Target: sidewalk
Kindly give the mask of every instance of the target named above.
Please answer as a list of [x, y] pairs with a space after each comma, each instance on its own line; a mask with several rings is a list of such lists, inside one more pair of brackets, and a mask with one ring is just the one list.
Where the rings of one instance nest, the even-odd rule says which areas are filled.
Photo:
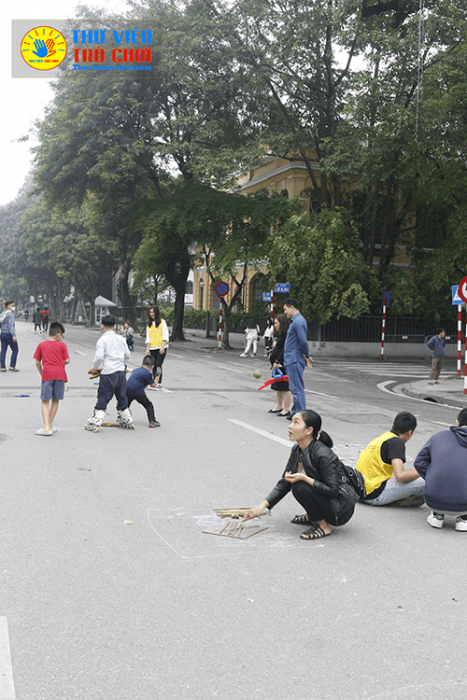
[[467, 407], [467, 395], [464, 395], [464, 378], [455, 376], [447, 376], [441, 377], [438, 384], [429, 385], [428, 380], [418, 380], [406, 385], [402, 388], [403, 392], [410, 396], [421, 399], [438, 403], [444, 403], [461, 408]]

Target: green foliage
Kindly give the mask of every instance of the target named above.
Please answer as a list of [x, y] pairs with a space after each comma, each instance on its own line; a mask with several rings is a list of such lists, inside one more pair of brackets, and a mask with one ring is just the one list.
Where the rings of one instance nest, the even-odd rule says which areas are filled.
[[269, 253], [270, 273], [272, 281], [285, 281], [291, 284], [290, 296], [299, 299], [301, 312], [310, 320], [319, 319], [324, 323], [334, 316], [345, 316], [351, 318], [357, 318], [369, 310], [368, 296], [364, 289], [365, 274], [369, 272], [358, 249], [358, 234], [353, 225], [345, 221], [339, 211], [331, 211], [325, 210], [318, 216], [311, 218], [304, 215], [300, 199], [290, 202], [289, 215], [274, 232]]

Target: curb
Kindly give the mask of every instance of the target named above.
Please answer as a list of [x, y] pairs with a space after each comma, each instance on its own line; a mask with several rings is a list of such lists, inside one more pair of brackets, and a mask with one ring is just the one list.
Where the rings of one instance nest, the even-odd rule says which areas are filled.
[[467, 396], [455, 396], [449, 393], [435, 395], [426, 393], [415, 388], [411, 385], [406, 385], [402, 387], [402, 392], [409, 396], [426, 401], [430, 403], [451, 405], [462, 409], [463, 408], [467, 407]]

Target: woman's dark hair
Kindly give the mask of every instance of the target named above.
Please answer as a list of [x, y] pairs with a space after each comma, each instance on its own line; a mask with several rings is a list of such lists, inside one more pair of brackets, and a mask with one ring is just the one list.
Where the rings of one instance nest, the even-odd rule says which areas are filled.
[[279, 329], [278, 331], [274, 331], [274, 334], [278, 336], [286, 334], [288, 330], [290, 324], [289, 320], [285, 314], [281, 313], [280, 313], [275, 316], [275, 317], [279, 322]]
[[247, 323], [247, 328], [252, 329], [256, 328], [256, 323], [254, 319], [249, 319]]
[[[148, 312], [148, 319], [147, 323], [148, 327], [152, 326], [154, 323], [157, 328], [160, 325], [161, 321], [161, 316], [159, 306], [156, 304], [151, 307], [150, 308]], [[154, 322], [149, 313], [151, 309], [155, 312]]]
[[331, 449], [333, 446], [333, 442], [331, 438], [325, 431], [321, 431], [322, 420], [319, 414], [312, 410], [307, 409], [297, 412], [302, 415], [305, 425], [309, 427], [313, 428], [313, 437]]
[[271, 328], [269, 327], [273, 326], [273, 319], [272, 319], [269, 317], [266, 322], [266, 328]]

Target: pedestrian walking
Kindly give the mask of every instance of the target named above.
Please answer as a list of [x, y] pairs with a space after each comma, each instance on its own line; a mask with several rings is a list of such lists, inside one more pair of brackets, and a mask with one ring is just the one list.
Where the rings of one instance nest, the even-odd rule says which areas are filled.
[[11, 350], [11, 354], [9, 370], [11, 371], [18, 372], [16, 365], [19, 349], [16, 335], [15, 320], [14, 312], [16, 307], [13, 300], [9, 300], [5, 304], [6, 309], [0, 317], [0, 337], [1, 345], [0, 362], [1, 372], [6, 372], [6, 354], [9, 347]]
[[36, 310], [33, 315], [34, 331], [35, 333], [38, 328], [39, 335], [42, 331], [41, 327], [42, 323], [41, 314], [39, 307], [37, 307]]
[[292, 419], [293, 415], [299, 411], [306, 409], [305, 389], [304, 385], [303, 374], [305, 366], [312, 367], [313, 361], [309, 353], [309, 348], [307, 338], [307, 324], [301, 313], [299, 312], [297, 299], [289, 298], [284, 301], [283, 306], [284, 312], [290, 322], [285, 343], [284, 352], [284, 361], [287, 368], [287, 374], [289, 378], [289, 386], [292, 393], [294, 404], [291, 414], [293, 414], [287, 418]]
[[245, 357], [249, 355], [250, 347], [253, 351], [251, 356], [255, 357], [257, 352], [257, 344], [259, 332], [259, 328], [256, 323], [255, 319], [250, 319], [247, 323], [246, 330], [245, 328], [246, 346], [244, 351], [239, 357]]
[[146, 330], [146, 354], [152, 356], [155, 361], [153, 369], [153, 376], [155, 380], [155, 389], [161, 389], [162, 385], [162, 366], [166, 357], [169, 343], [169, 334], [167, 325], [165, 321], [161, 316], [159, 306], [156, 304], [149, 309]]
[[37, 369], [41, 375], [41, 411], [43, 422], [43, 427], [36, 431], [36, 435], [45, 436], [50, 436], [58, 430], [52, 425], [60, 404], [60, 400], [63, 400], [65, 384], [68, 380], [66, 375], [65, 366], [70, 363], [70, 360], [66, 344], [62, 342], [65, 329], [61, 323], [53, 321], [50, 325], [48, 340], [39, 343], [34, 354]]
[[444, 328], [438, 328], [435, 335], [426, 343], [432, 352], [432, 365], [429, 380], [429, 384], [437, 384], [443, 363], [446, 332]]
[[125, 339], [127, 343], [129, 349], [132, 353], [134, 346], [134, 329], [130, 325], [128, 321], [125, 321], [123, 327], [121, 327], [121, 334]]
[[48, 330], [49, 320], [50, 320], [51, 314], [47, 307], [44, 306], [44, 307], [40, 315], [41, 315], [42, 325], [42, 330], [45, 334]]

